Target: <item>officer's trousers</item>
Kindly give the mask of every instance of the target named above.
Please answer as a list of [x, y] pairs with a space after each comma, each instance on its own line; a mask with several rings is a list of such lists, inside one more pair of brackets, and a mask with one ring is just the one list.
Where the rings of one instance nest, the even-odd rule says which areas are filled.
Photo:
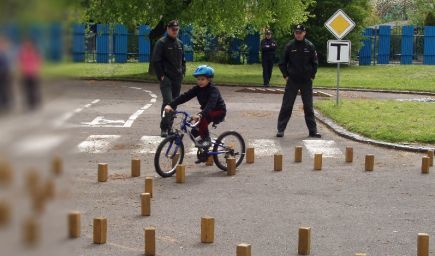
[[287, 82], [278, 119], [277, 130], [280, 132], [284, 132], [290, 119], [292, 113], [293, 107], [298, 91], [300, 91], [303, 103], [303, 107], [305, 116], [305, 121], [307, 126], [310, 133], [314, 133], [318, 131], [317, 130], [314, 113], [313, 106], [313, 95], [312, 82], [311, 80], [306, 82], [299, 83], [293, 81], [289, 78]]
[[[165, 78], [161, 81], [160, 82], [160, 88], [163, 100], [162, 106], [160, 114], [161, 116], [162, 114], [165, 106], [172, 102], [174, 99], [180, 95], [181, 85], [182, 78], [176, 79], [170, 79], [169, 77], [165, 76]], [[168, 130], [172, 128], [173, 122], [173, 114], [171, 113], [166, 113], [164, 118], [163, 116], [160, 124], [160, 128], [163, 130]]]

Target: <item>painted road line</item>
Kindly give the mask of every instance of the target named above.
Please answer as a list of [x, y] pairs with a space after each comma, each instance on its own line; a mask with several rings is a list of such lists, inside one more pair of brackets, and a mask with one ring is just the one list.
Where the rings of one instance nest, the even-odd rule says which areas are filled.
[[121, 137], [120, 135], [90, 135], [87, 139], [83, 141], [77, 146], [78, 148], [79, 152], [86, 153], [105, 153], [109, 151], [113, 143]]
[[142, 136], [140, 139], [141, 143], [140, 148], [138, 151], [138, 153], [143, 154], [155, 154], [158, 146], [161, 142], [163, 139], [162, 137], [158, 136]]
[[101, 101], [99, 100], [101, 99], [95, 99], [90, 103], [86, 104], [82, 107], [77, 108], [72, 111], [65, 113], [59, 118], [53, 121], [53, 125], [56, 129], [57, 128], [64, 125], [64, 123], [70, 119], [76, 114], [77, 114], [81, 112], [85, 109], [89, 108], [93, 105]]
[[13, 147], [13, 153], [16, 155], [45, 155], [53, 150], [59, 146], [67, 137], [63, 135], [55, 135], [49, 134], [51, 135], [38, 135], [25, 138], [17, 143]]
[[123, 126], [124, 127], [131, 127], [135, 120], [146, 110], [152, 106], [152, 104], [147, 104], [144, 106], [129, 117], [129, 118], [125, 123]]
[[324, 158], [325, 157], [333, 158], [336, 157], [341, 157], [343, 154], [339, 148], [337, 146], [336, 142], [332, 140], [303, 140], [303, 142], [305, 146], [313, 158], [315, 153], [322, 153]]
[[256, 140], [251, 140], [249, 141], [249, 145], [255, 148], [255, 154], [258, 156], [271, 156], [277, 153], [281, 152], [281, 148], [277, 143], [275, 140], [269, 139], [254, 139]]
[[132, 89], [141, 90], [141, 88], [137, 87], [128, 87]]

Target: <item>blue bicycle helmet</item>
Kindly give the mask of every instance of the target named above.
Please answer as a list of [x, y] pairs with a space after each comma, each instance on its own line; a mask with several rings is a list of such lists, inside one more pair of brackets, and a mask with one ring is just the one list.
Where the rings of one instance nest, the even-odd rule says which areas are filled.
[[197, 67], [193, 74], [194, 77], [203, 76], [205, 76], [209, 78], [213, 78], [214, 76], [214, 69], [212, 67], [205, 65], [201, 65]]

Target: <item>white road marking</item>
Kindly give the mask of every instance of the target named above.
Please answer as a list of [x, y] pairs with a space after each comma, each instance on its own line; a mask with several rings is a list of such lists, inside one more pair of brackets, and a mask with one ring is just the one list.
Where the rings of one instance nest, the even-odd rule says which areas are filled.
[[258, 156], [270, 156], [280, 152], [281, 148], [274, 140], [270, 139], [257, 139], [250, 141], [249, 145], [253, 146], [255, 149], [255, 154]]
[[[102, 127], [121, 128], [119, 127], [126, 128], [130, 128], [133, 124], [136, 119], [148, 109], [152, 106], [152, 104], [156, 102], [157, 96], [157, 95], [148, 90], [143, 90], [149, 94], [151, 98], [149, 104], [147, 104], [138, 110], [133, 113], [126, 121], [122, 120], [115, 120], [105, 119], [104, 116], [98, 116], [93, 120], [90, 122], [83, 122], [82, 121], [81, 126], [88, 127]], [[142, 90], [142, 89], [138, 87], [128, 87], [132, 89]]]
[[337, 146], [336, 142], [332, 140], [303, 140], [303, 142], [305, 146], [310, 153], [312, 157], [317, 153], [322, 153], [324, 158], [325, 157], [330, 158], [343, 156], [341, 155], [343, 154], [341, 151]]
[[36, 135], [38, 136], [33, 136], [25, 138], [17, 143], [13, 147], [13, 152], [17, 155], [43, 155], [49, 152], [60, 145], [66, 138], [64, 135]]
[[138, 153], [143, 154], [147, 154], [147, 153], [151, 154], [155, 154], [158, 146], [161, 142], [164, 139], [159, 136], [142, 136], [140, 139], [141, 143], [140, 150], [139, 148]]
[[79, 113], [85, 109], [89, 108], [100, 101], [100, 99], [96, 99], [89, 103], [87, 104], [82, 107], [76, 108], [75, 110], [65, 113], [59, 118], [53, 121], [53, 125], [56, 129], [57, 128], [64, 125], [65, 122], [74, 116], [74, 115]]
[[83, 141], [77, 146], [78, 148], [79, 152], [88, 153], [104, 153], [109, 151], [110, 147], [113, 143], [114, 142], [122, 136], [118, 135], [90, 135], [87, 139]]

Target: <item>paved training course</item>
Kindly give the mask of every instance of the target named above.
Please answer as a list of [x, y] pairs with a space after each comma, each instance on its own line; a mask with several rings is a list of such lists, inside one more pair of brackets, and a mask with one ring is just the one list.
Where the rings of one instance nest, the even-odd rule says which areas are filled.
[[[57, 93], [47, 92], [44, 107], [38, 112], [19, 115], [10, 115], [0, 119], [0, 136], [1, 154], [12, 163], [14, 170], [14, 186], [3, 193], [5, 198], [14, 198], [12, 224], [6, 231], [0, 230], [0, 245], [6, 256], [29, 251], [21, 246], [21, 223], [33, 211], [26, 192], [25, 176], [29, 168], [36, 168], [43, 178], [48, 177], [51, 157], [58, 154], [64, 161], [64, 173], [56, 180], [56, 199], [48, 204], [39, 218], [41, 225], [41, 244], [33, 252], [48, 255], [139, 255], [144, 253], [144, 227], [155, 226], [157, 255], [235, 255], [236, 244], [251, 243], [253, 255], [297, 255], [299, 227], [311, 227], [311, 255], [352, 255], [358, 252], [365, 252], [369, 255], [415, 255], [417, 233], [434, 234], [435, 224], [432, 217], [435, 206], [434, 174], [423, 175], [420, 170], [422, 154], [390, 150], [354, 142], [339, 137], [318, 123], [323, 139], [310, 139], [305, 125], [300, 97], [296, 101], [295, 108], [283, 139], [275, 138], [276, 122], [282, 98], [279, 94], [237, 93], [238, 88], [220, 87], [228, 108], [226, 121], [210, 132], [216, 136], [227, 130], [236, 130], [244, 136], [247, 145], [255, 148], [255, 164], [241, 164], [235, 176], [229, 177], [215, 166], [195, 165], [196, 151], [186, 138], [185, 183], [177, 184], [174, 177], [162, 179], [154, 171], [153, 160], [155, 149], [161, 140], [159, 127], [161, 100], [158, 84], [99, 81], [69, 81], [60, 85], [52, 85]], [[154, 188], [151, 203], [151, 216], [141, 216], [141, 195], [144, 191], [144, 176], [154, 176]], [[73, 209], [81, 213], [81, 237], [68, 241], [66, 215]], [[93, 244], [93, 219], [100, 216], [107, 217], [107, 243], [102, 245]], [[201, 218], [207, 215], [215, 219], [214, 243], [209, 244], [201, 243]], [[343, 93], [342, 97], [423, 98], [427, 96], [381, 94], [358, 92]], [[97, 183], [98, 163], [108, 163], [108, 182]], [[131, 158], [141, 159], [141, 177], [130, 178]], [[283, 171], [273, 172], [274, 156], [277, 152], [283, 154]], [[373, 172], [364, 172], [366, 154], [375, 155]], [[315, 153], [323, 153], [322, 171], [313, 171]], [[198, 109], [196, 99], [178, 108], [194, 114]], [[303, 148], [302, 162], [294, 163], [294, 149], [297, 145]], [[346, 146], [353, 146], [353, 163], [345, 163]], [[183, 86], [183, 92], [190, 86]]]

